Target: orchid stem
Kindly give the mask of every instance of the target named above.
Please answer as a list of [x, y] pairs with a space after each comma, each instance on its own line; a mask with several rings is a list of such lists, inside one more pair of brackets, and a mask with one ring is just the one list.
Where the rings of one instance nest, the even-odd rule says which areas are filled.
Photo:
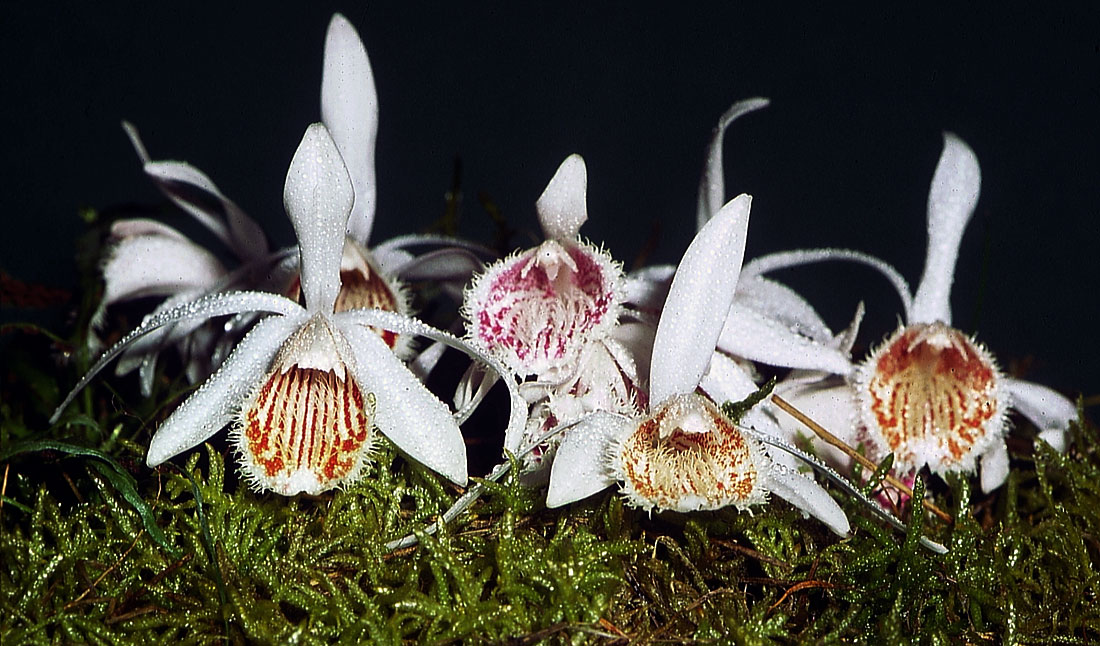
[[[772, 394], [771, 398], [774, 404], [810, 429], [829, 444], [837, 448], [873, 472], [877, 469], [877, 465], [865, 456], [859, 453], [808, 416], [776, 394]], [[927, 500], [921, 500], [923, 507], [949, 524], [953, 524], [952, 516], [939, 508], [933, 503]], [[891, 474], [886, 474], [885, 479], [889, 484], [912, 498], [913, 490]]]

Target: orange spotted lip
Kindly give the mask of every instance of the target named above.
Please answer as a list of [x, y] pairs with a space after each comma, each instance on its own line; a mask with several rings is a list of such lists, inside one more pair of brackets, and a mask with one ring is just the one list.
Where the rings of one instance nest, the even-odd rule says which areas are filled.
[[615, 448], [617, 476], [623, 483], [623, 493], [633, 505], [646, 509], [693, 511], [733, 506], [742, 509], [766, 501], [766, 493], [762, 481], [770, 463], [761, 445], [745, 437], [708, 399], [692, 394], [671, 397], [645, 418]]
[[864, 419], [866, 438], [880, 456], [893, 452], [896, 466], [901, 469], [918, 469], [927, 464], [934, 472], [972, 471], [977, 458], [1005, 433], [1007, 404], [999, 370], [991, 354], [983, 347], [956, 329], [937, 322], [928, 324], [914, 324], [900, 328], [870, 356], [857, 373], [856, 385]]

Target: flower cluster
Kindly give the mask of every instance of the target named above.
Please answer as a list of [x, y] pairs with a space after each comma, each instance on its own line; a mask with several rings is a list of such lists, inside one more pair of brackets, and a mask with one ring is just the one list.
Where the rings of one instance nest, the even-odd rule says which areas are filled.
[[[652, 267], [628, 274], [607, 250], [580, 237], [587, 216], [587, 168], [579, 154], [567, 157], [534, 205], [545, 241], [484, 266], [493, 255], [477, 244], [436, 236], [408, 235], [370, 247], [376, 192], [374, 154], [378, 109], [369, 59], [354, 27], [337, 14], [325, 39], [321, 121], [308, 126], [287, 172], [283, 201], [297, 235], [297, 246], [273, 251], [258, 226], [203, 173], [183, 162], [152, 161], [133, 126], [125, 126], [146, 173], [170, 200], [212, 232], [237, 260], [232, 269], [178, 231], [153, 220], [119, 220], [103, 268], [105, 294], [95, 325], [104, 327], [109, 306], [140, 297], [164, 297], [160, 305], [97, 362], [57, 412], [110, 361], [120, 356], [119, 373], [138, 368], [146, 394], [163, 348], [180, 348], [187, 376], [202, 385], [156, 429], [147, 460], [154, 467], [228, 427], [244, 475], [257, 489], [292, 495], [348, 486], [360, 478], [378, 433], [405, 455], [463, 486], [467, 480], [466, 452], [460, 428], [497, 380], [507, 387], [511, 409], [503, 449], [521, 458], [529, 482], [548, 481], [547, 506], [564, 506], [617, 483], [628, 503], [646, 510], [752, 509], [775, 494], [844, 536], [849, 520], [832, 496], [803, 468], [808, 465], [843, 483], [834, 470], [795, 448], [792, 422], [766, 400], [732, 421], [718, 404], [750, 397], [760, 387], [756, 364], [790, 372], [775, 390], [881, 460], [890, 454], [903, 477], [927, 467], [935, 473], [980, 471], [986, 490], [1002, 483], [1009, 465], [1004, 437], [1012, 407], [1037, 423], [1043, 439], [1062, 450], [1074, 406], [1052, 390], [1006, 377], [984, 345], [951, 326], [949, 291], [962, 232], [978, 199], [978, 163], [966, 144], [948, 134], [929, 200], [929, 248], [924, 277], [914, 295], [898, 272], [878, 258], [845, 249], [800, 250], [744, 260], [752, 198], [743, 194], [727, 202], [722, 167], [723, 133], [736, 119], [768, 105], [766, 99], [743, 100], [722, 116], [713, 134], [700, 187], [696, 236], [677, 265]], [[850, 359], [864, 306], [847, 329], [835, 334], [801, 295], [765, 275], [779, 268], [839, 258], [876, 268], [899, 289], [906, 322], [862, 362]], [[415, 319], [412, 281], [432, 283], [460, 300], [464, 339]], [[473, 360], [449, 407], [422, 382], [446, 346], [461, 350]], [[433, 342], [417, 350], [415, 335]]]

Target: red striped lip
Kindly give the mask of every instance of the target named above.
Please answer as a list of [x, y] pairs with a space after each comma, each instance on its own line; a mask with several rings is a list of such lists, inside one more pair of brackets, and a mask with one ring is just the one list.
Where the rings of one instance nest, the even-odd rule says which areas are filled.
[[999, 387], [1000, 374], [992, 355], [983, 347], [958, 330], [939, 322], [928, 324], [915, 324], [901, 328], [870, 356], [858, 373], [856, 386], [862, 403], [867, 439], [882, 455], [893, 452], [895, 466], [900, 470], [920, 468], [927, 464], [936, 472], [973, 470], [977, 456], [1004, 434], [1006, 403]]
[[242, 410], [235, 434], [243, 472], [258, 490], [270, 489], [283, 495], [302, 493], [315, 494], [354, 482], [364, 465], [372, 443], [372, 422], [375, 411], [375, 399], [372, 393], [364, 393], [341, 357], [339, 332], [329, 327], [324, 319], [316, 316], [290, 338], [269, 372]]

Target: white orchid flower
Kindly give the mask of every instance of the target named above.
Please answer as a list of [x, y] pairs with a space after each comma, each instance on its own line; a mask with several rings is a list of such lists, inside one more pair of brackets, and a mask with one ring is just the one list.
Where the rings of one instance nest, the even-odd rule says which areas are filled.
[[[795, 384], [784, 396], [820, 421], [834, 424], [848, 440], [861, 441], [880, 459], [892, 452], [896, 471], [903, 472], [928, 466], [934, 473], [972, 472], [980, 465], [982, 490], [991, 491], [1003, 483], [1010, 467], [1004, 437], [1008, 431], [1007, 411], [1014, 408], [1037, 425], [1041, 438], [1058, 450], [1065, 450], [1065, 431], [1077, 414], [1073, 403], [1049, 388], [1004, 376], [992, 354], [972, 337], [951, 326], [950, 291], [962, 235], [976, 205], [980, 189], [980, 169], [974, 152], [956, 136], [947, 132], [943, 151], [934, 174], [928, 201], [928, 246], [923, 276], [914, 295], [895, 270], [879, 260], [871, 264], [882, 271], [896, 287], [903, 304], [905, 322], [849, 374], [847, 384]], [[845, 250], [823, 249], [787, 252], [766, 257], [745, 267], [756, 275], [779, 268], [827, 260], [851, 260], [863, 255]]]
[[[715, 401], [739, 401], [757, 391], [757, 376], [752, 361], [814, 374], [822, 372], [848, 374], [853, 368], [847, 356], [854, 330], [835, 336], [809, 303], [788, 287], [758, 274], [742, 271], [740, 275], [708, 368], [699, 385], [701, 390]], [[725, 197], [723, 147], [725, 131], [736, 119], [767, 106], [768, 99], [752, 98], [735, 104], [719, 119], [708, 147], [698, 195], [697, 226], [701, 229], [721, 207]], [[626, 281], [627, 310], [644, 320], [644, 313], [661, 310], [676, 268], [672, 266], [659, 266], [632, 273]], [[747, 411], [744, 420], [747, 424], [773, 437], [786, 438], [786, 434], [776, 421], [771, 405], [766, 403]], [[799, 468], [799, 461], [786, 451], [773, 452], [773, 461], [792, 469]]]
[[586, 169], [583, 157], [573, 154], [562, 163], [535, 205], [546, 240], [538, 246], [515, 254], [491, 266], [475, 278], [467, 290], [463, 310], [468, 322], [468, 335], [471, 341], [506, 364], [521, 376], [532, 376], [541, 381], [561, 382], [576, 373], [583, 352], [591, 343], [605, 338], [617, 322], [622, 295], [622, 269], [608, 253], [581, 240], [578, 230], [587, 219], [586, 192]]
[[[369, 59], [355, 28], [341, 15], [335, 14], [326, 33], [321, 99], [322, 122], [328, 127], [351, 178], [355, 195], [341, 264], [342, 286], [336, 305], [338, 310], [368, 307], [409, 314], [409, 297], [399, 280], [431, 280], [456, 295], [472, 273], [481, 267], [481, 258], [493, 255], [488, 249], [440, 236], [412, 235], [389, 240], [368, 251], [367, 247], [374, 221], [376, 200], [375, 143], [378, 125], [378, 102]], [[205, 294], [244, 288], [278, 292], [296, 298], [301, 294], [294, 248], [270, 252], [260, 227], [217, 188], [213, 181], [199, 170], [183, 162], [151, 160], [133, 125], [123, 124], [148, 175], [174, 204], [203, 224], [236, 255], [241, 265], [230, 272], [209, 252], [168, 226], [147, 220], [121, 220], [112, 227], [112, 246], [104, 265], [105, 293], [96, 321], [101, 324], [106, 306], [145, 296], [167, 296], [155, 314]], [[214, 342], [227, 338], [226, 331], [203, 328], [194, 323], [175, 327], [150, 336], [130, 349], [120, 361], [117, 370], [121, 374], [140, 366], [143, 393], [150, 393], [157, 352], [173, 342], [190, 347], [186, 365], [192, 381], [197, 381], [218, 365], [221, 355], [210, 350]], [[379, 331], [388, 345], [405, 358], [411, 354], [409, 339], [388, 331]], [[408, 249], [427, 245], [436, 248], [416, 257]], [[230, 324], [234, 330], [247, 329], [250, 316]]]
[[[646, 345], [645, 335], [617, 325], [623, 297], [622, 268], [607, 252], [582, 240], [578, 230], [587, 219], [585, 162], [579, 154], [565, 158], [535, 205], [546, 240], [536, 247], [516, 253], [492, 265], [474, 279], [466, 291], [463, 310], [471, 343], [527, 379], [522, 388], [532, 407], [525, 433], [505, 436], [505, 449], [516, 453], [554, 427], [575, 420], [595, 409], [634, 414], [644, 405], [634, 357], [637, 345]], [[556, 445], [557, 439], [529, 454], [530, 467], [539, 467]]]
[[770, 459], [764, 445], [731, 423], [711, 401], [696, 392], [711, 360], [736, 288], [744, 252], [751, 198], [743, 195], [725, 205], [697, 234], [675, 273], [654, 340], [650, 373], [649, 414], [632, 418], [607, 412], [596, 412], [581, 420], [564, 438], [552, 465], [547, 507], [555, 507], [587, 497], [618, 482], [622, 493], [632, 505], [645, 509], [689, 511], [727, 507], [746, 509], [765, 502], [770, 491], [824, 522], [837, 534], [845, 535], [850, 527], [843, 511], [817, 483]]
[[[354, 200], [353, 185], [338, 150], [323, 123], [310, 125], [291, 162], [284, 190], [284, 203], [299, 239], [302, 292], [306, 306], [282, 296], [260, 292], [216, 293], [152, 316], [102, 356], [53, 415], [54, 422], [75, 395], [108, 362], [136, 340], [168, 324], [247, 312], [269, 313], [241, 341], [218, 370], [159, 427], [152, 440], [146, 462], [152, 467], [198, 444], [230, 423], [244, 474], [257, 489], [291, 495], [301, 492], [314, 494], [353, 483], [359, 476], [371, 446], [373, 429], [378, 429], [407, 455], [458, 484], [467, 483], [466, 450], [454, 415], [412, 374], [371, 327], [432, 338], [462, 350], [500, 370], [504, 368], [456, 338], [400, 314], [370, 309], [334, 310], [340, 290], [346, 225]], [[521, 425], [527, 413], [514, 382], [506, 378], [511, 394], [511, 425]]]

